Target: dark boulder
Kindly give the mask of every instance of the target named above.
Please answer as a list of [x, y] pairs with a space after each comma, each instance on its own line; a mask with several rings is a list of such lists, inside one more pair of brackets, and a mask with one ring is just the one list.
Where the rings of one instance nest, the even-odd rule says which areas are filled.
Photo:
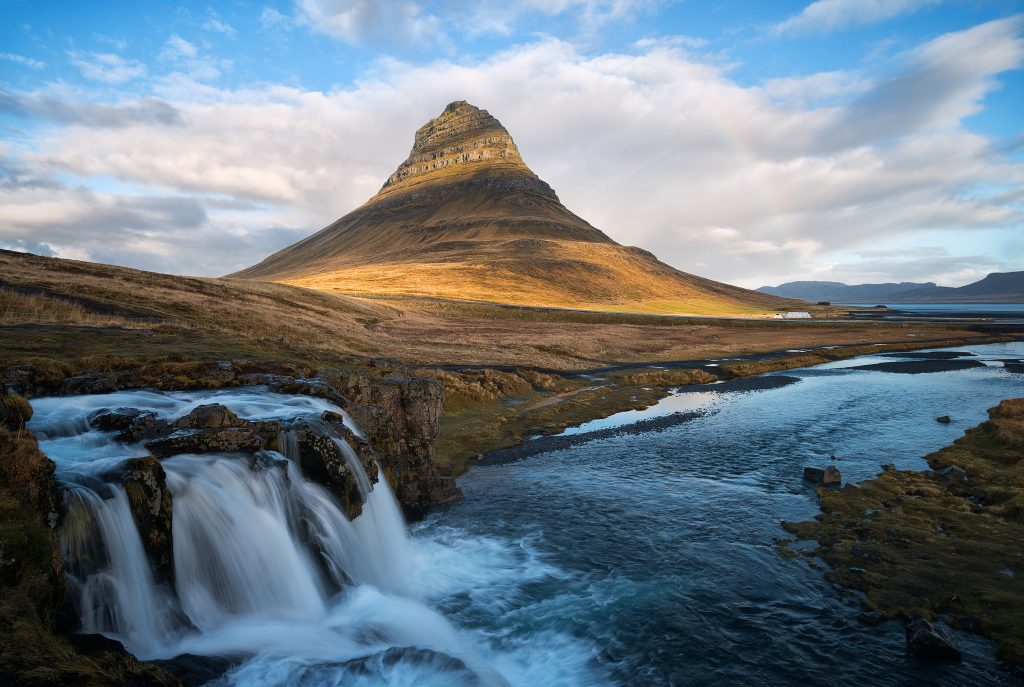
[[88, 424], [94, 429], [102, 431], [123, 431], [129, 428], [135, 420], [144, 413], [137, 408], [120, 408], [112, 409], [108, 408], [102, 408], [90, 414], [87, 418]]
[[161, 458], [184, 453], [194, 453], [243, 452], [252, 453], [264, 449], [264, 439], [249, 428], [232, 428], [197, 430], [179, 430], [165, 437], [146, 442], [145, 446], [154, 456]]
[[962, 654], [952, 639], [943, 629], [924, 619], [919, 618], [910, 622], [906, 629], [906, 645], [908, 654], [920, 659], [935, 661], [959, 660]]
[[942, 416], [936, 417], [936, 421], [943, 424], [950, 424], [951, 420], [950, 416], [946, 415]]
[[133, 443], [161, 436], [170, 432], [170, 424], [152, 412], [140, 412], [131, 419], [127, 427], [118, 434], [117, 439], [122, 442]]
[[824, 468], [810, 467], [804, 467], [803, 472], [803, 479], [821, 485], [837, 485], [841, 483], [841, 472], [834, 466], [829, 466]]
[[166, 473], [157, 458], [147, 456], [128, 460], [122, 465], [121, 480], [127, 494], [132, 514], [157, 582], [172, 582], [174, 565], [172, 534], [172, 497], [166, 483]]
[[241, 419], [232, 411], [222, 404], [215, 403], [196, 407], [188, 414], [175, 420], [171, 425], [175, 428], [204, 429], [216, 429], [228, 427], [240, 427], [246, 425], [246, 421]]

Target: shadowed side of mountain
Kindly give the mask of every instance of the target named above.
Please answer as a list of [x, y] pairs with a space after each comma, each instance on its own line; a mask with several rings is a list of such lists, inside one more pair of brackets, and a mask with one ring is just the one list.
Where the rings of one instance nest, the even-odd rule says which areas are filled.
[[645, 250], [620, 245], [563, 206], [552, 188], [528, 169], [508, 131], [490, 113], [458, 100], [417, 131], [411, 154], [370, 201], [315, 234], [232, 276], [239, 278], [269, 280], [340, 293], [404, 297], [426, 297], [540, 306], [665, 313], [759, 315], [787, 305], [780, 299], [683, 273], [661, 262]]

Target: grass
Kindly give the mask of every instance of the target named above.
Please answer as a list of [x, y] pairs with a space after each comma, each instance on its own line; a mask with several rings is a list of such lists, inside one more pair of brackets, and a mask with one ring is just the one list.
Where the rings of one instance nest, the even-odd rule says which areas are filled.
[[989, 411], [990, 419], [969, 431], [952, 445], [925, 457], [932, 469], [955, 465], [966, 469], [968, 481], [945, 483], [933, 472], [886, 470], [874, 479], [840, 490], [818, 489], [822, 513], [813, 521], [783, 524], [786, 529], [801, 539], [817, 540], [820, 548], [804, 555], [819, 556], [831, 567], [828, 578], [842, 586], [861, 591], [865, 608], [903, 619], [947, 617], [953, 625], [977, 631], [995, 640], [1000, 659], [1024, 664], [1024, 548], [1020, 547], [1024, 537], [1024, 398], [1007, 400]]

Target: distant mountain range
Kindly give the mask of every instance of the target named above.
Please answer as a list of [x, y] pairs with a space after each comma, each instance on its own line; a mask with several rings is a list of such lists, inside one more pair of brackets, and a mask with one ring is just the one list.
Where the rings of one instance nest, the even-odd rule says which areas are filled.
[[815, 302], [828, 301], [835, 303], [872, 303], [876, 304], [905, 303], [1024, 303], [1024, 271], [993, 273], [981, 280], [958, 288], [938, 286], [933, 282], [921, 283], [910, 282], [850, 285], [838, 282], [820, 281], [797, 281], [785, 283], [777, 287], [765, 286], [756, 290], [767, 294]]

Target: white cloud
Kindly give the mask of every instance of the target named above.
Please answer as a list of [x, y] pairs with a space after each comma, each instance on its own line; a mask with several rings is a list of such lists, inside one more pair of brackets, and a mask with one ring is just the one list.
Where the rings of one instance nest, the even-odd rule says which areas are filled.
[[419, 47], [440, 42], [443, 38], [439, 19], [432, 14], [422, 12], [418, 2], [414, 0], [298, 0], [297, 4], [300, 20], [314, 30], [353, 44], [389, 42], [407, 46]]
[[289, 27], [292, 23], [291, 19], [272, 7], [264, 7], [261, 12], [259, 19], [260, 25], [262, 30], [266, 30], [279, 27]]
[[[622, 21], [663, 4], [663, 0], [524, 0], [517, 2], [502, 0], [451, 1], [397, 0], [297, 0], [298, 20], [314, 30], [352, 44], [425, 48], [430, 47], [443, 47], [456, 32], [473, 36], [487, 34], [511, 34], [516, 25], [526, 16], [554, 17], [561, 15], [572, 16], [584, 32], [591, 32], [611, 22]], [[283, 17], [273, 9], [268, 15], [266, 19], [276, 24]]]
[[825, 33], [873, 24], [902, 15], [913, 13], [927, 6], [938, 4], [944, 0], [817, 0], [806, 7], [799, 13], [772, 27], [772, 33], [778, 34]]
[[207, 55], [203, 55], [195, 44], [184, 39], [180, 35], [174, 34], [167, 39], [159, 55], [160, 60], [170, 65], [179, 72], [196, 81], [212, 81], [218, 79], [223, 72], [231, 68], [232, 64], [230, 60], [220, 59]]
[[[986, 138], [966, 131], [960, 120], [975, 112], [1000, 73], [1024, 62], [1021, 20], [1013, 17], [938, 38], [902, 57], [883, 78], [837, 73], [808, 77], [837, 91], [831, 103], [807, 105], [806, 88], [776, 83], [752, 88], [735, 82], [725, 67], [700, 61], [680, 47], [657, 43], [634, 54], [584, 54], [565, 42], [547, 40], [510, 49], [475, 65], [440, 61], [420, 66], [386, 60], [351, 87], [323, 92], [280, 86], [222, 90], [178, 75], [156, 78], [152, 95], [175, 113], [175, 126], [138, 116], [125, 126], [101, 128], [74, 123], [40, 131], [29, 149], [17, 151], [18, 179], [35, 180], [58, 171], [78, 177], [112, 179], [176, 201], [155, 208], [139, 207], [135, 190], [85, 202], [67, 190], [64, 198], [18, 186], [0, 191], [0, 222], [7, 240], [70, 246], [101, 242], [103, 223], [88, 218], [112, 216], [127, 230], [146, 232], [148, 242], [124, 243], [117, 257], [123, 262], [184, 271], [229, 272], [294, 239], [300, 227], [311, 233], [367, 200], [408, 153], [415, 129], [453, 100], [466, 99], [493, 112], [512, 133], [530, 167], [553, 186], [567, 206], [622, 243], [642, 246], [679, 268], [750, 286], [837, 273], [838, 256], [883, 248], [895, 238], [924, 235], [941, 244], [944, 230], [1019, 231], [1023, 219], [1019, 202], [1005, 200], [1024, 184], [1024, 166]], [[179, 227], [172, 236], [219, 235], [202, 244], [202, 256], [191, 241], [162, 239], [151, 218], [157, 211], [195, 220], [200, 228]], [[911, 251], [906, 260], [883, 263], [895, 268], [951, 275], [991, 266], [980, 263], [953, 265], [949, 256], [910, 268]], [[205, 214], [190, 213], [182, 198], [196, 202]], [[64, 232], [68, 226], [87, 226], [75, 235]], [[161, 241], [163, 254], [145, 247]]]
[[202, 28], [207, 31], [217, 32], [233, 38], [236, 33], [235, 28], [222, 19], [215, 13], [211, 12], [211, 16], [207, 21], [203, 23]]
[[71, 62], [82, 74], [85, 78], [112, 84], [122, 84], [146, 75], [147, 67], [139, 61], [126, 59], [114, 53], [85, 53], [71, 50], [68, 54]]
[[32, 69], [40, 70], [46, 68], [46, 63], [42, 61], [18, 54], [6, 52], [0, 52], [0, 60], [3, 60], [23, 65]]

